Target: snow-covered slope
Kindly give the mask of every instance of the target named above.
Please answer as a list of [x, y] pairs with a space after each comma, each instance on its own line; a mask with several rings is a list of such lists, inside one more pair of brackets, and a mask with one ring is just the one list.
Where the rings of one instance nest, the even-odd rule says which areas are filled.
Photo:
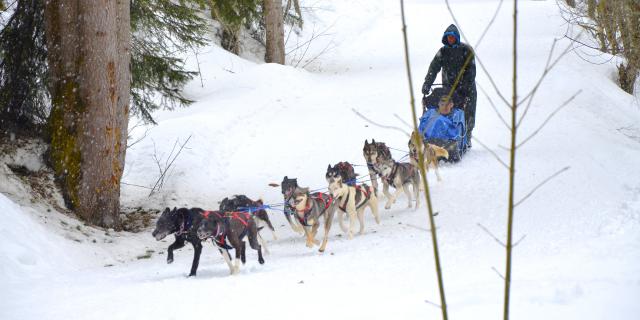
[[[58, 225], [43, 225], [34, 213], [2, 197], [0, 204], [3, 212], [2, 263], [0, 314], [1, 319], [171, 319], [195, 317], [354, 319], [418, 319], [439, 317], [439, 300], [426, 213], [406, 209], [403, 196], [391, 210], [381, 209], [382, 223], [377, 226], [367, 212], [366, 234], [347, 241], [335, 225], [325, 254], [305, 248], [303, 239], [288, 228], [281, 213], [271, 212], [280, 239], [270, 242], [266, 263], [260, 266], [252, 250], [239, 276], [228, 276], [228, 269], [214, 248], [206, 244], [197, 278], [186, 278], [193, 254], [190, 248], [178, 250], [173, 265], [165, 264], [167, 241], [155, 242], [149, 234], [118, 233], [112, 244], [85, 242], [81, 244], [59, 237]], [[130, 207], [198, 206], [214, 210], [223, 197], [241, 193], [273, 203], [281, 202], [279, 190], [266, 185], [288, 175], [313, 188], [326, 187], [324, 175], [327, 164], [345, 160], [361, 165], [363, 140], [374, 138], [400, 150], [406, 149], [407, 137], [402, 133], [373, 126], [355, 115], [351, 108], [382, 124], [406, 128], [393, 114], [410, 121], [408, 89], [404, 64], [399, 6], [396, 1], [319, 1], [312, 22], [330, 35], [318, 39], [313, 50], [320, 51], [328, 44], [333, 48], [309, 65], [311, 72], [286, 66], [258, 64], [235, 57], [212, 45], [197, 56], [204, 75], [187, 86], [188, 95], [198, 101], [191, 108], [155, 114], [159, 123], [144, 140], [128, 150], [122, 197], [123, 204]], [[614, 64], [591, 65], [570, 52], [544, 80], [518, 133], [520, 142], [531, 134], [566, 100], [579, 90], [583, 91], [552, 118], [542, 131], [517, 151], [516, 196], [519, 200], [546, 178], [564, 167], [571, 167], [516, 208], [515, 239], [524, 239], [515, 247], [511, 310], [513, 319], [636, 319], [640, 313], [640, 136], [640, 112], [636, 100], [618, 89], [612, 79]], [[441, 166], [442, 182], [431, 182], [435, 210], [448, 306], [451, 319], [494, 319], [501, 316], [504, 282], [493, 269], [504, 272], [504, 250], [483, 228], [504, 240], [506, 226], [507, 170], [477, 143], [459, 164]], [[506, 2], [484, 40], [477, 46], [477, 41], [500, 1], [454, 1], [452, 8], [461, 28], [503, 94], [509, 99], [511, 78], [511, 4]], [[554, 38], [562, 38], [566, 29], [554, 1], [520, 1], [519, 91], [523, 94], [530, 90], [542, 72]], [[415, 91], [419, 91], [428, 64], [440, 45], [441, 33], [452, 21], [443, 1], [407, 1], [408, 27]], [[475, 136], [506, 162], [509, 134], [483, 94], [479, 94]], [[131, 185], [152, 186], [159, 176], [154, 154], [164, 162], [178, 139], [182, 143], [191, 135], [188, 145], [176, 160], [162, 190], [148, 199], [149, 190]], [[494, 91], [487, 76], [478, 68], [478, 81], [505, 118], [508, 111]], [[149, 259], [135, 259], [148, 250], [154, 250]], [[559, 41], [556, 53], [568, 45], [567, 39]], [[405, 155], [394, 149], [396, 160]], [[363, 166], [355, 169], [365, 175]]]

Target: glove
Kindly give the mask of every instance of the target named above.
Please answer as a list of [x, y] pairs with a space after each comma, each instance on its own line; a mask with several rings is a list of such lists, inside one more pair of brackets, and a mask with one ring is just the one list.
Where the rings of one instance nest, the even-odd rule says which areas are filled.
[[424, 95], [428, 95], [431, 90], [431, 86], [429, 84], [428, 86], [426, 82], [425, 82], [422, 87], [422, 94]]

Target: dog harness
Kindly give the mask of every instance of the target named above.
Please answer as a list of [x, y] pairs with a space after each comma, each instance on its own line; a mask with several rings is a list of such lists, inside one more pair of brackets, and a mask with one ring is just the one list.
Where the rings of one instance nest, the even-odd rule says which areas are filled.
[[186, 218], [183, 219], [184, 221], [180, 226], [179, 230], [176, 232], [176, 236], [179, 236], [188, 233], [192, 225], [193, 221], [191, 214], [187, 214]]
[[[317, 201], [321, 201], [324, 205], [324, 209], [319, 215], [319, 216], [325, 213], [334, 200], [332, 196], [328, 195], [324, 195], [323, 193], [317, 193], [307, 198], [311, 200], [306, 207], [306, 208], [300, 211], [294, 208], [296, 212], [296, 216], [300, 222], [304, 226], [309, 226], [308, 222], [308, 218], [312, 208], [312, 203], [310, 202]], [[302, 216], [299, 215], [302, 214]]]
[[239, 221], [246, 227], [248, 226], [248, 222], [251, 217], [251, 215], [247, 212], [242, 211], [239, 211], [235, 212], [226, 212], [225, 214], [225, 218], [234, 219], [238, 220]]
[[406, 180], [402, 181], [402, 185], [406, 184], [411, 178], [414, 174], [414, 172], [415, 168], [411, 164], [407, 163], [403, 163], [395, 162], [394, 160], [394, 165], [392, 171], [389, 175], [390, 176], [384, 176], [382, 177], [387, 183], [395, 188], [397, 188], [393, 181], [394, 180], [397, 173], [399, 167], [409, 165], [410, 166], [407, 170], [409, 174], [408, 174]]
[[[235, 219], [241, 222], [244, 226], [243, 230], [239, 236], [240, 239], [244, 237], [248, 233], [248, 229], [249, 219], [251, 219], [251, 215], [246, 212], [225, 212], [223, 216], [220, 212], [216, 211], [206, 211], [202, 214], [205, 218], [212, 214], [223, 219], [217, 223], [216, 234], [212, 236], [212, 239], [216, 245], [220, 248], [228, 250], [234, 248], [228, 244], [226, 240], [227, 238], [227, 234], [226, 230], [231, 229], [230, 221]], [[220, 225], [224, 222], [224, 226]]]
[[[356, 198], [358, 192], [364, 195], [365, 199], [365, 200], [360, 203], [360, 204], [356, 206], [356, 210], [360, 208], [365, 205], [370, 198], [372, 192], [371, 188], [368, 190], [358, 185], [354, 186], [356, 190]], [[349, 200], [349, 198], [350, 194], [348, 194], [343, 206], [337, 206], [344, 212], [346, 212], [346, 206]]]

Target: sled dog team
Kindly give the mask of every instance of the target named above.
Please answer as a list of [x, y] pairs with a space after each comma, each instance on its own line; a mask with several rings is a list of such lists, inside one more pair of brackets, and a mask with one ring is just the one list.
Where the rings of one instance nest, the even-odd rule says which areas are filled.
[[[313, 192], [298, 185], [297, 179], [285, 177], [280, 185], [270, 184], [275, 187], [280, 186], [283, 197], [284, 214], [289, 224], [294, 231], [305, 235], [307, 247], [320, 246], [318, 251], [323, 252], [326, 248], [334, 214], [338, 212], [338, 221], [342, 230], [349, 239], [353, 238], [356, 217], [359, 224], [359, 234], [364, 234], [364, 211], [368, 207], [379, 225], [378, 204], [378, 182], [376, 178], [381, 177], [382, 191], [386, 199], [385, 209], [389, 209], [395, 202], [399, 194], [403, 192], [407, 195], [409, 209], [415, 199], [415, 209], [419, 207], [420, 176], [417, 167], [419, 152], [424, 151], [425, 168], [432, 164], [439, 181], [438, 162], [440, 158], [448, 159], [449, 155], [446, 149], [426, 143], [419, 148], [413, 144], [413, 134], [408, 144], [409, 148], [410, 162], [404, 163], [395, 161], [385, 143], [365, 140], [363, 154], [366, 161], [372, 186], [357, 183], [357, 177], [352, 165], [347, 162], [340, 162], [333, 166], [329, 165], [325, 176], [328, 183], [328, 192]], [[233, 275], [239, 272], [240, 262], [246, 263], [246, 245], [244, 238], [248, 238], [250, 247], [258, 252], [258, 260], [260, 264], [264, 263], [262, 248], [268, 253], [265, 242], [258, 232], [264, 227], [257, 227], [260, 220], [269, 228], [276, 240], [275, 230], [266, 211], [262, 200], [253, 200], [244, 195], [237, 195], [220, 201], [219, 210], [209, 211], [198, 208], [165, 208], [157, 221], [155, 229], [152, 234], [158, 241], [171, 234], [175, 235], [175, 240], [167, 249], [167, 263], [173, 263], [173, 250], [185, 247], [185, 242], [189, 242], [194, 248], [194, 256], [189, 276], [196, 276], [203, 241], [211, 239], [223, 257]], [[324, 225], [322, 243], [315, 239], [322, 218]], [[348, 215], [349, 223], [348, 228], [344, 223], [344, 214]], [[389, 185], [396, 190], [392, 195], [389, 191]], [[229, 252], [232, 248], [235, 252], [233, 259]]]

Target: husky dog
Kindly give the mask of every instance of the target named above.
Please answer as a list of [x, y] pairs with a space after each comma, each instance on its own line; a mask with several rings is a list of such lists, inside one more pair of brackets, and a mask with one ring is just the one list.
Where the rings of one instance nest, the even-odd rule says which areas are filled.
[[266, 210], [262, 208], [264, 204], [261, 198], [260, 200], [254, 201], [244, 195], [236, 195], [231, 198], [224, 198], [220, 203], [219, 209], [221, 212], [240, 211], [245, 211], [251, 213], [253, 217], [256, 221], [256, 224], [259, 225], [259, 221], [263, 221], [271, 231], [274, 240], [278, 240], [275, 231], [275, 230], [270, 220]]
[[[258, 263], [264, 264], [261, 247], [258, 241], [258, 228], [255, 221], [248, 212], [227, 212], [223, 213], [219, 211], [199, 211], [203, 219], [197, 230], [197, 236], [202, 242], [210, 237], [218, 248], [230, 269], [230, 274], [237, 274], [240, 268], [239, 259], [244, 264], [246, 261], [246, 245], [243, 239], [248, 236], [250, 247], [258, 252]], [[233, 265], [228, 249], [235, 249], [235, 257]]]
[[329, 164], [327, 170], [325, 177], [328, 179], [330, 175], [339, 174], [345, 183], [352, 186], [356, 184], [357, 175], [354, 170], [353, 166], [348, 162], [344, 161], [338, 163], [332, 167]]
[[400, 163], [393, 160], [385, 160], [379, 165], [382, 175], [382, 179], [395, 188], [396, 192], [388, 199], [384, 209], [390, 209], [391, 205], [395, 202], [398, 195], [404, 191], [408, 199], [408, 208], [412, 208], [412, 194], [409, 189], [409, 185], [413, 185], [413, 193], [415, 196], [416, 204], [415, 208], [419, 208], [419, 186], [420, 176], [418, 170], [410, 163]]
[[[295, 214], [294, 204], [292, 204], [294, 191], [298, 188], [297, 179], [293, 178], [289, 178], [285, 176], [281, 184], [281, 192], [283, 196], [284, 200], [284, 211], [285, 217], [293, 231], [302, 234], [304, 231], [302, 225], [300, 225], [298, 219], [292, 219], [291, 216]], [[272, 185], [277, 186], [277, 183]]]
[[173, 209], [165, 208], [157, 221], [155, 230], [152, 233], [156, 240], [160, 241], [170, 234], [175, 234], [175, 241], [168, 247], [167, 264], [173, 263], [173, 250], [183, 248], [186, 241], [192, 244], [194, 249], [194, 256], [189, 276], [195, 276], [198, 268], [202, 247], [201, 240], [197, 236], [197, 229], [203, 217], [196, 211], [196, 208], [191, 209], [183, 208], [178, 209], [174, 207]]
[[[364, 210], [367, 205], [370, 208], [377, 224], [380, 224], [378, 213], [378, 201], [373, 188], [365, 184], [361, 185], [350, 186], [342, 181], [342, 177], [338, 174], [332, 174], [327, 177], [330, 193], [337, 203], [338, 209], [338, 220], [343, 231], [347, 233], [349, 239], [353, 239], [353, 232], [356, 215], [360, 224], [359, 234], [364, 234]], [[347, 231], [343, 223], [343, 215], [345, 212], [349, 217], [349, 228]]]
[[[367, 164], [371, 182], [377, 196], [379, 188], [378, 187], [377, 176], [381, 176], [379, 171], [378, 164], [385, 160], [393, 160], [389, 149], [384, 142], [377, 142], [373, 138], [371, 144], [366, 139], [363, 149], [363, 155]], [[383, 189], [383, 193], [387, 199], [391, 196], [389, 192], [389, 185], [382, 179]]]
[[293, 193], [295, 214], [300, 223], [303, 227], [306, 235], [306, 245], [311, 248], [315, 244], [319, 244], [315, 238], [318, 229], [320, 225], [320, 217], [324, 215], [324, 237], [319, 249], [320, 252], [324, 252], [328, 241], [328, 237], [336, 207], [336, 203], [331, 195], [319, 192], [311, 194], [309, 192], [309, 188], [303, 188], [297, 187]]
[[414, 143], [416, 136], [416, 132], [414, 131], [408, 143], [408, 145], [410, 152], [410, 159], [411, 163], [417, 168], [418, 160], [418, 152], [424, 152], [424, 159], [425, 173], [427, 173], [430, 166], [433, 166], [435, 173], [437, 177], [438, 181], [442, 181], [438, 171], [438, 163], [440, 158], [449, 159], [449, 154], [446, 149], [436, 145], [425, 142], [424, 143], [425, 148], [418, 149]]

